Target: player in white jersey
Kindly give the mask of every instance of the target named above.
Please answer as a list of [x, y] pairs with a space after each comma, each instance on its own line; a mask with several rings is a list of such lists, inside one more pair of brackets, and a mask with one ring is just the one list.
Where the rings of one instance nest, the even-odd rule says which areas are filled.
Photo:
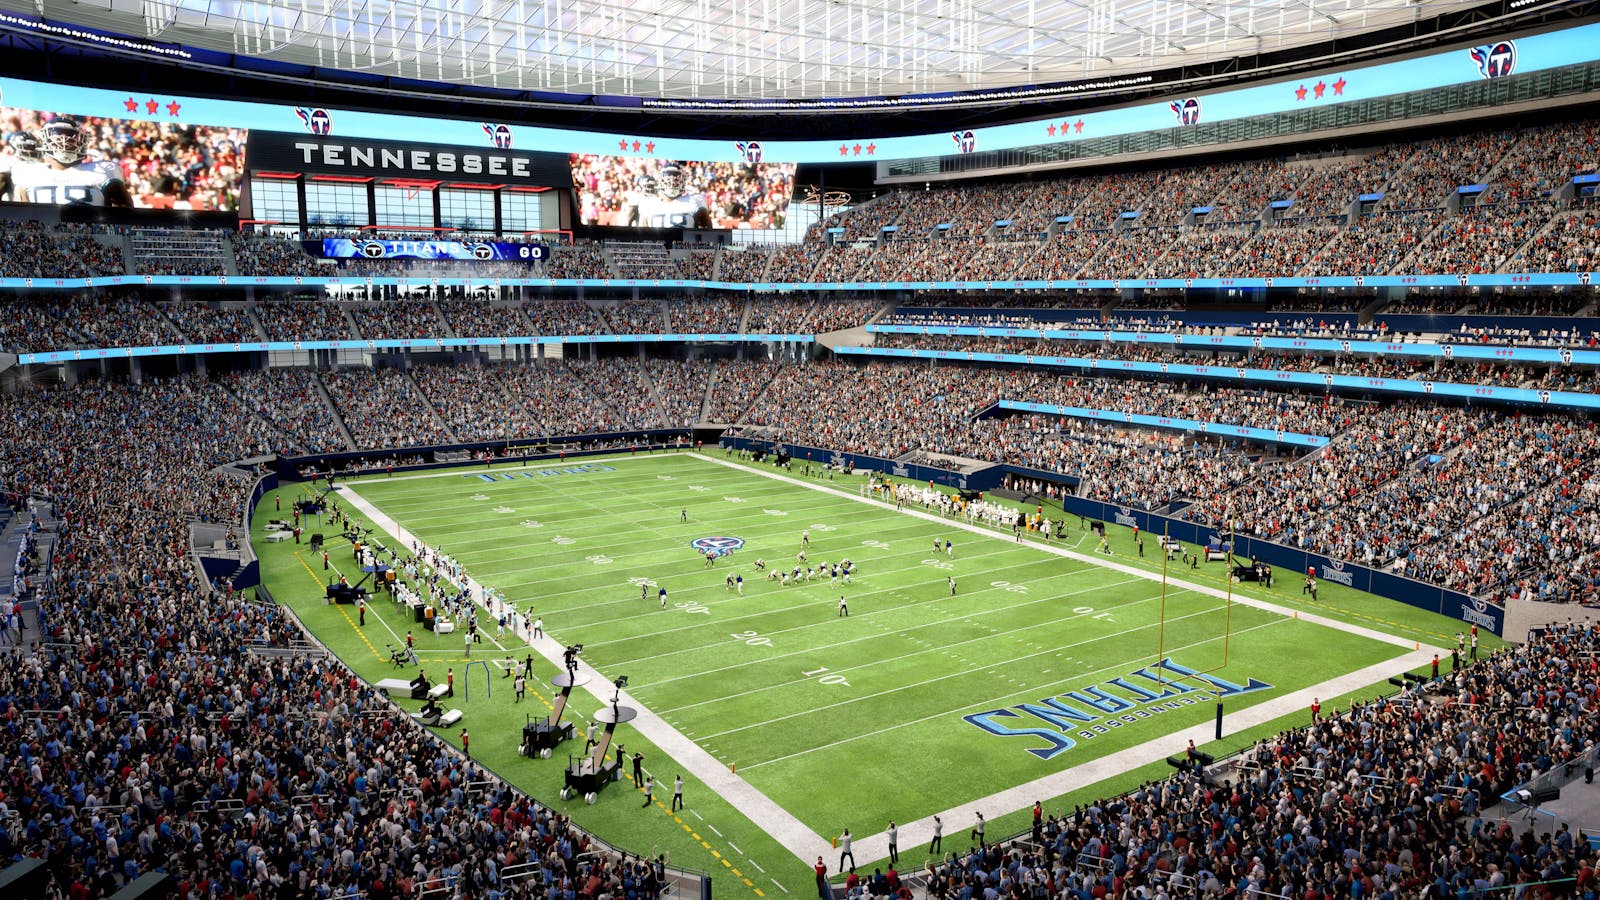
[[111, 161], [89, 161], [84, 159], [86, 135], [76, 120], [61, 118], [47, 123], [38, 133], [42, 163], [28, 167], [21, 178], [14, 178], [24, 201], [42, 204], [132, 207], [133, 203], [119, 165]]
[[638, 224], [645, 227], [671, 228], [710, 227], [709, 213], [704, 195], [689, 191], [683, 170], [674, 163], [663, 166], [654, 182], [655, 192], [651, 194], [641, 192], [636, 201]]

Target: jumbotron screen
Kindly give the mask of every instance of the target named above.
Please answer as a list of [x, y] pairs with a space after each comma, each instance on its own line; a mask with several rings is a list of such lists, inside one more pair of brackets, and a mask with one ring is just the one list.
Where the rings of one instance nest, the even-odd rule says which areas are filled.
[[546, 258], [546, 248], [539, 244], [522, 244], [494, 241], [474, 242], [418, 240], [407, 241], [387, 240], [363, 240], [344, 238], [326, 238], [312, 244], [313, 252], [320, 252], [324, 258], [357, 258], [380, 259], [385, 258], [440, 259], [491, 261], [538, 261]]
[[796, 167], [793, 163], [677, 161], [600, 155], [572, 154], [571, 167], [582, 222], [589, 225], [673, 228], [761, 229], [782, 227], [792, 194]]
[[38, 110], [0, 106], [0, 201], [60, 205], [117, 206], [156, 209], [230, 211], [238, 208], [248, 132], [242, 129], [131, 119], [70, 116]]

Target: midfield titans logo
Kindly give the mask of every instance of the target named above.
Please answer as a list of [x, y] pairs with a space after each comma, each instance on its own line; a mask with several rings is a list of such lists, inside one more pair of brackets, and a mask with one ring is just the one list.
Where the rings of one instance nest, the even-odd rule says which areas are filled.
[[1513, 41], [1501, 41], [1496, 44], [1473, 47], [1468, 52], [1477, 65], [1481, 77], [1485, 79], [1504, 78], [1514, 73], [1517, 61], [1517, 50]]
[[691, 542], [691, 546], [701, 554], [719, 557], [729, 556], [735, 551], [743, 547], [745, 543], [743, 539], [727, 536], [700, 537]]

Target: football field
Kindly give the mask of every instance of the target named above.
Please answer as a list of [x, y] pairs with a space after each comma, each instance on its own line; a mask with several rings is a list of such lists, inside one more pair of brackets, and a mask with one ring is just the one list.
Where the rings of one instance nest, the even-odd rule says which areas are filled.
[[[1303, 724], [1310, 698], [1347, 695], [1421, 663], [1429, 643], [1348, 617], [1330, 618], [1290, 600], [1297, 584], [1228, 599], [1220, 563], [1162, 578], [1153, 538], [1140, 560], [1128, 529], [1112, 528], [1110, 557], [1093, 552], [1098, 540], [1072, 517], [1062, 541], [1002, 534], [863, 495], [861, 476], [824, 480], [736, 464], [717, 451], [357, 479], [341, 488], [340, 505], [357, 510], [389, 546], [420, 541], [456, 559], [474, 582], [543, 619], [546, 661], [564, 645], [583, 644], [583, 659], [605, 681], [627, 676], [627, 696], [648, 715], [618, 731], [626, 743], [657, 748], [649, 769], [667, 784], [681, 771], [699, 795], [717, 793], [750, 822], [722, 822], [731, 834], [753, 827], [805, 862], [847, 827], [856, 835], [862, 863], [882, 855], [886, 823], [900, 823], [902, 849], [927, 842], [936, 813], [962, 848], [977, 811], [993, 819], [1157, 763], [1192, 739], [1207, 744], [1219, 701], [1231, 734], [1284, 719]], [[529, 709], [504, 690], [467, 702], [476, 740], [515, 741]], [[460, 634], [419, 639], [420, 661], [433, 677], [465, 663]], [[476, 652], [496, 666], [527, 653], [527, 643], [510, 633]], [[381, 598], [385, 643], [411, 627]], [[557, 769], [579, 740], [548, 761], [514, 757], [507, 767]], [[603, 793], [598, 805], [638, 803], [632, 790]], [[798, 567], [802, 579], [786, 585], [769, 574]], [[845, 558], [856, 568], [848, 582], [830, 573]]]

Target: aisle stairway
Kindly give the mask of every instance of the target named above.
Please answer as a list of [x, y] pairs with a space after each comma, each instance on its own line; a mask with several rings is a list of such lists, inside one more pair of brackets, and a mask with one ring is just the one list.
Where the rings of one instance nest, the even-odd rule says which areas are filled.
[[347, 449], [352, 451], [358, 449], [357, 444], [349, 428], [321, 377], [320, 373], [313, 372], [312, 377], [318, 393], [332, 418], [337, 424], [343, 441]]

